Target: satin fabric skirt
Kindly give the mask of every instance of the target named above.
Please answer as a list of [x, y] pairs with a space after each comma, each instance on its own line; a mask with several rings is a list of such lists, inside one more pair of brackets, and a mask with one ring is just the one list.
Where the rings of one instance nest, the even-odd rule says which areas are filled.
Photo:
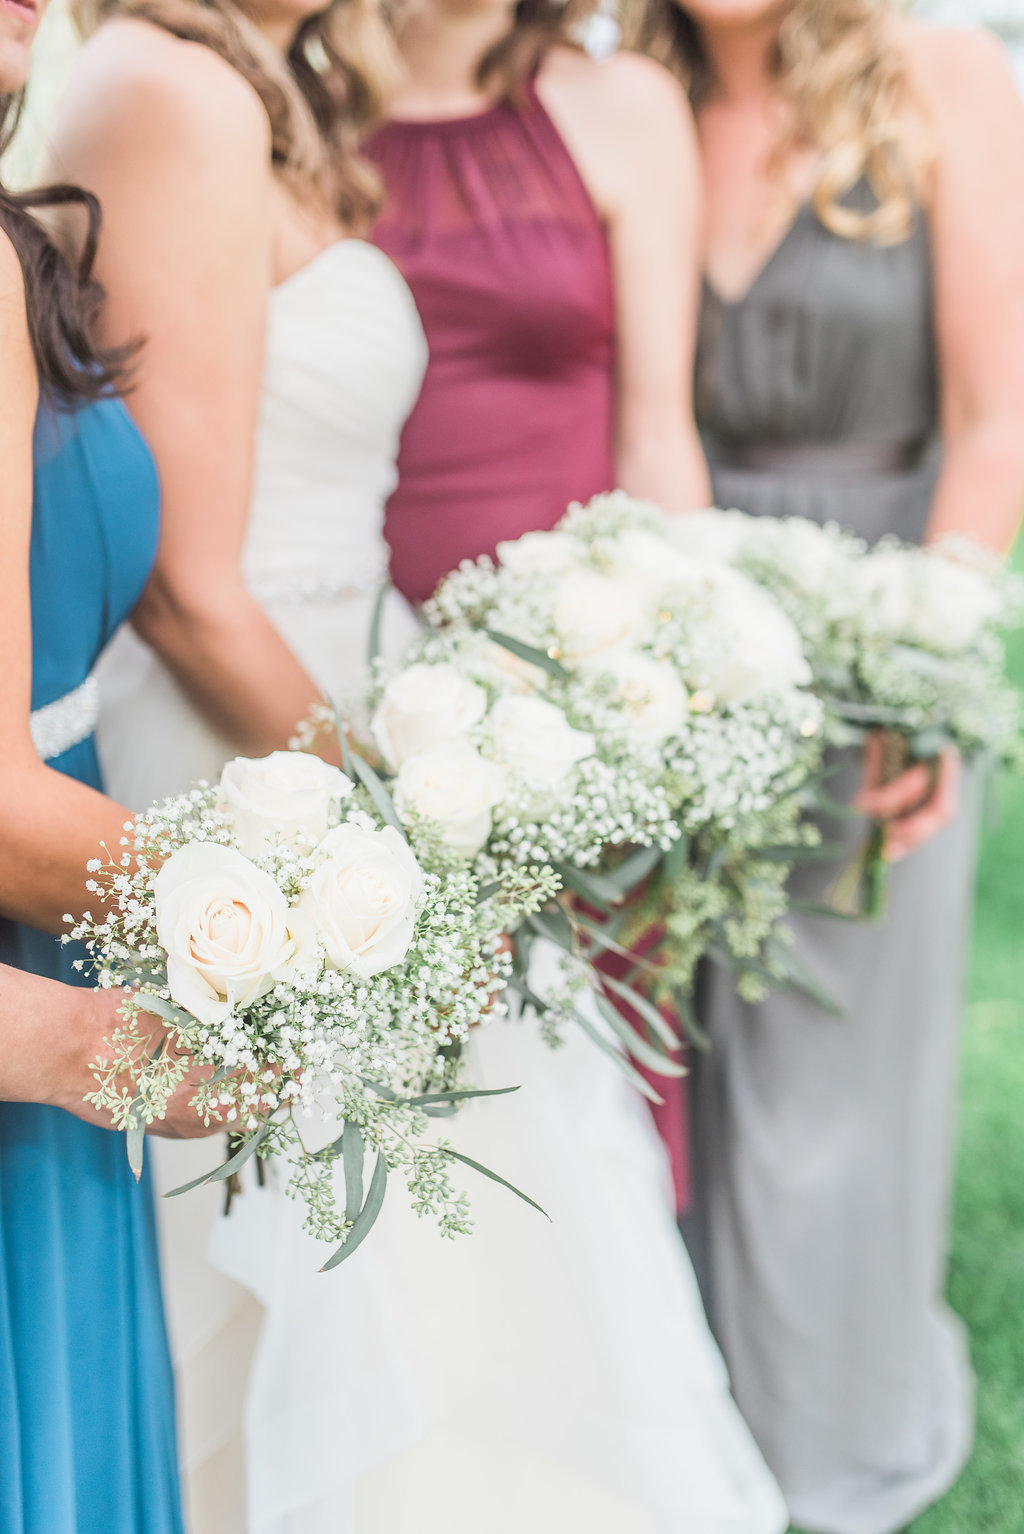
[[[968, 781], [967, 800], [957, 822], [891, 872], [887, 910], [880, 922], [851, 924], [799, 914], [790, 919], [802, 959], [847, 1014], [835, 1020], [802, 994], [780, 990], [757, 1008], [743, 1004], [721, 971], [705, 976], [704, 1012], [713, 1048], [697, 1062], [694, 1084], [695, 1174], [700, 1220], [709, 1259], [711, 1320], [727, 1360], [737, 1400], [782, 1487], [797, 1525], [826, 1534], [885, 1534], [902, 1528], [949, 1487], [967, 1459], [972, 1437], [973, 1385], [963, 1328], [943, 1301], [949, 1228], [959, 1033], [976, 843], [976, 785]], [[794, 894], [819, 902], [836, 868], [811, 864], [795, 875]], [[828, 822], [824, 835], [852, 852], [867, 832], [862, 819]], [[840, 800], [855, 792], [860, 771], [852, 766], [828, 788]]]
[[[780, 1495], [735, 1408], [675, 1223], [668, 1165], [648, 1112], [615, 1064], [581, 1035], [553, 1053], [532, 1024], [497, 1020], [472, 1041], [471, 1075], [480, 1085], [521, 1085], [516, 1095], [469, 1107], [445, 1128], [465, 1152], [517, 1183], [549, 1211], [551, 1223], [505, 1190], [466, 1171], [477, 1230], [452, 1244], [411, 1213], [398, 1177], [371, 1238], [339, 1269], [320, 1275], [324, 1251], [301, 1230], [301, 1210], [274, 1185], [246, 1188], [223, 1219], [218, 1189], [201, 1189], [162, 1204], [169, 1315], [182, 1410], [182, 1436], [192, 1534], [392, 1534], [408, 1525], [428, 1534], [560, 1534], [579, 1527], [600, 1534], [780, 1534], [787, 1522]], [[102, 734], [116, 790], [134, 805], [218, 771], [231, 750], [198, 719], [154, 658], [127, 635], [108, 665]], [[372, 599], [320, 607], [277, 607], [270, 614], [314, 676], [343, 699], [361, 674]], [[196, 1143], [161, 1146], [158, 1173], [164, 1187], [180, 1184], [216, 1163], [215, 1147]], [[385, 625], [386, 652], [397, 657], [416, 627], [411, 612], [395, 599]], [[556, 958], [538, 945], [536, 985]]]

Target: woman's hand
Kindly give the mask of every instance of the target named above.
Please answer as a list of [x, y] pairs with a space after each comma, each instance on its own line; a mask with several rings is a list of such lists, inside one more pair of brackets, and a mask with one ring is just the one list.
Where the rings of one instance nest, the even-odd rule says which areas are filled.
[[888, 781], [885, 776], [885, 745], [883, 735], [875, 731], [866, 740], [864, 755], [864, 774], [860, 790], [852, 802], [853, 806], [885, 827], [884, 857], [890, 862], [901, 861], [953, 821], [958, 810], [963, 769], [961, 757], [953, 748], [947, 748], [930, 763], [916, 762]]
[[[118, 1027], [118, 1014], [123, 998], [121, 992], [87, 990], [0, 965], [0, 1099], [56, 1106], [87, 1122], [111, 1129], [110, 1115], [98, 1112], [84, 1097], [97, 1088], [91, 1065], [104, 1057], [105, 1043]], [[203, 1072], [193, 1069], [170, 1102], [166, 1118], [153, 1126], [152, 1133], [173, 1138], [205, 1137], [224, 1128], [217, 1122], [207, 1128], [189, 1103]], [[163, 1034], [163, 1028], [154, 1017], [154, 1033]]]

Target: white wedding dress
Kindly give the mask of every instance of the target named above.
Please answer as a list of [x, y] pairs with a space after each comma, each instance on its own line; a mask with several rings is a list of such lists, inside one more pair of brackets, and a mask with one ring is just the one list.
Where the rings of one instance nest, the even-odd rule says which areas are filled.
[[[779, 1534], [787, 1522], [779, 1494], [734, 1406], [672, 1215], [667, 1164], [645, 1106], [609, 1059], [581, 1036], [552, 1052], [529, 1021], [497, 1020], [470, 1044], [472, 1075], [479, 1086], [521, 1085], [520, 1093], [471, 1106], [443, 1128], [463, 1151], [520, 1185], [547, 1208], [551, 1223], [495, 1185], [466, 1171], [476, 1231], [451, 1243], [409, 1212], [400, 1176], [395, 1176], [377, 1228], [348, 1262], [326, 1276], [317, 1271], [326, 1253], [302, 1232], [299, 1206], [251, 1176], [225, 1219], [216, 1190], [202, 1189], [161, 1205], [165, 1284], [178, 1375], [191, 1534], [523, 1534]], [[375, 589], [383, 572], [382, 507], [394, 483], [398, 435], [420, 384], [426, 349], [411, 297], [396, 270], [370, 245], [350, 240], [333, 247], [273, 293], [253, 508], [245, 559], [246, 578], [314, 677], [341, 696], [357, 691]], [[153, 655], [125, 633], [103, 664], [101, 746], [111, 792], [135, 807], [218, 771], [231, 750], [197, 716]], [[214, 1144], [158, 1146], [158, 1181], [172, 1187], [217, 1162]], [[386, 647], [397, 655], [415, 628], [414, 615], [395, 597], [385, 620]], [[530, 982], [540, 988], [557, 957], [539, 949]]]

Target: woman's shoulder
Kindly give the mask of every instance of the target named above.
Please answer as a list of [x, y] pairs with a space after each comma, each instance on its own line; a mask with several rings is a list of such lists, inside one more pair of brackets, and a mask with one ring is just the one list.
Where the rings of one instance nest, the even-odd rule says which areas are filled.
[[208, 153], [230, 153], [259, 149], [262, 157], [269, 149], [269, 120], [256, 92], [244, 77], [209, 46], [180, 38], [150, 21], [121, 16], [105, 22], [79, 52], [59, 114], [60, 121], [76, 135], [82, 130], [105, 137], [129, 132], [150, 144], [182, 149], [203, 142]]
[[1007, 52], [997, 37], [984, 27], [968, 28], [937, 27], [911, 18], [901, 18], [897, 23], [897, 35], [902, 47], [913, 86], [936, 121], [972, 114], [987, 102], [997, 110], [1020, 103]]
[[690, 117], [688, 104], [679, 82], [659, 63], [639, 54], [623, 51], [603, 59], [594, 59], [581, 50], [559, 45], [547, 54], [541, 70], [541, 84], [591, 120], [601, 132], [628, 136], [629, 140], [650, 147], [650, 135], [662, 131], [677, 131]]

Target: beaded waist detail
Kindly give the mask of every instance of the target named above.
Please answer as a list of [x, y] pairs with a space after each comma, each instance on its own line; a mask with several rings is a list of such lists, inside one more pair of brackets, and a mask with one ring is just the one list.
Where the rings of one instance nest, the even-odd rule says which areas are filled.
[[30, 717], [30, 726], [33, 743], [42, 761], [50, 761], [89, 738], [96, 728], [99, 709], [99, 686], [95, 676], [90, 675], [80, 686], [53, 702], [33, 711]]

